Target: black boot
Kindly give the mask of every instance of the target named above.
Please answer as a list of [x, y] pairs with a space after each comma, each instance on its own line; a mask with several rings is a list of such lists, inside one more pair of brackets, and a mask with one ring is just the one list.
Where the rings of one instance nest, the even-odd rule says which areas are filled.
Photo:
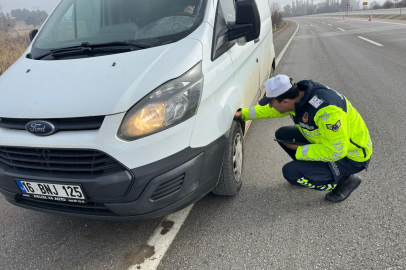
[[340, 179], [339, 182], [334, 190], [328, 193], [325, 197], [328, 201], [337, 203], [342, 201], [348, 198], [351, 193], [361, 184], [361, 178], [355, 175], [351, 175], [351, 176], [345, 179]]

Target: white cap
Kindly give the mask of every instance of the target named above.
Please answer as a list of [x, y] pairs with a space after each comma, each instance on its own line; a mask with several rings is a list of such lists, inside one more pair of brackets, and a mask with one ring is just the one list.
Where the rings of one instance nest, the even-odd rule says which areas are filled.
[[262, 107], [270, 103], [274, 98], [279, 96], [283, 94], [289, 90], [292, 86], [290, 79], [287, 75], [280, 74], [266, 81], [264, 84], [266, 90], [266, 94], [265, 97], [260, 100], [259, 103]]

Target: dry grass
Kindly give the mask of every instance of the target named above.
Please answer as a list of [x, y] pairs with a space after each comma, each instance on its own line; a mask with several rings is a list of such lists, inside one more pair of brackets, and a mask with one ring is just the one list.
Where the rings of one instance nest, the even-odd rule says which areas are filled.
[[8, 33], [0, 32], [0, 75], [4, 73], [17, 59], [21, 56], [28, 46], [30, 42], [28, 36], [20, 36], [14, 37]]

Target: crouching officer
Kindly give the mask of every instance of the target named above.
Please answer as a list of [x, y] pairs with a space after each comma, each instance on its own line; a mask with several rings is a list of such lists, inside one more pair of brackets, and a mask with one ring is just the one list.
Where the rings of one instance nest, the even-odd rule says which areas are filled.
[[235, 114], [235, 118], [243, 121], [270, 118], [279, 118], [290, 115], [296, 126], [286, 126], [277, 130], [275, 135], [277, 140], [294, 142], [293, 144], [278, 142], [294, 161], [287, 164], [283, 167], [283, 174], [286, 180], [292, 184], [319, 190], [326, 190], [330, 191], [326, 196], [326, 200], [333, 202], [339, 202], [344, 200], [361, 184], [361, 179], [355, 174], [367, 168], [372, 154], [372, 142], [366, 125], [360, 114], [344, 96], [324, 85], [308, 80], [301, 81], [296, 84], [287, 75], [279, 75], [265, 82], [266, 96], [259, 101], [259, 105], [243, 109]]

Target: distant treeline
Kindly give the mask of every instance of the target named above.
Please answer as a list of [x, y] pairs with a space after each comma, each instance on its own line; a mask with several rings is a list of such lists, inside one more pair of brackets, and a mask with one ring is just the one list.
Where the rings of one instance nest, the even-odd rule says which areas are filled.
[[386, 0], [382, 5], [375, 1], [370, 4], [369, 4], [371, 9], [382, 9], [382, 8], [386, 9], [393, 8], [397, 8], [406, 7], [406, 0], [400, 0], [396, 2], [398, 3], [394, 3], [390, 0]]
[[11, 16], [15, 18], [16, 21], [24, 21], [27, 25], [31, 25], [35, 26], [40, 25], [45, 21], [48, 16], [48, 15], [45, 11], [35, 10], [30, 11], [26, 9], [15, 9], [11, 11]]

